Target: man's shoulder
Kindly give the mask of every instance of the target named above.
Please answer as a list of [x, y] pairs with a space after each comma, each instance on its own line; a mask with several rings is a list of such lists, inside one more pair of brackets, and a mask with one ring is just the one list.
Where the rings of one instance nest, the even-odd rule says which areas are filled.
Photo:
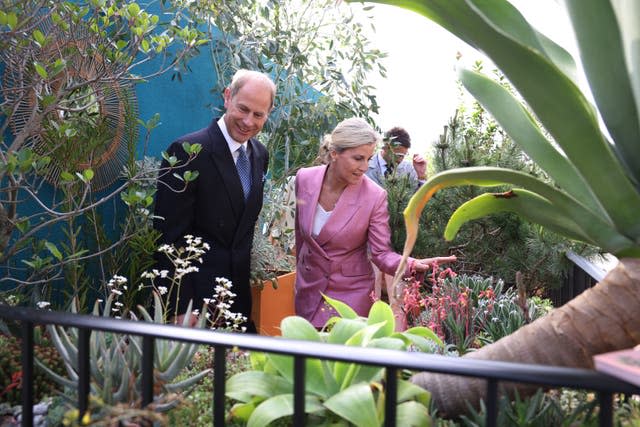
[[173, 143], [180, 143], [184, 142], [197, 143], [204, 144], [209, 141], [213, 138], [214, 139], [219, 137], [224, 138], [220, 129], [217, 123], [217, 119], [214, 119], [209, 125], [200, 129], [190, 132], [179, 137], [174, 140]]
[[405, 174], [409, 175], [413, 178], [417, 179], [417, 176], [414, 169], [413, 164], [408, 161], [404, 161], [400, 162], [397, 167], [397, 172], [400, 174]]

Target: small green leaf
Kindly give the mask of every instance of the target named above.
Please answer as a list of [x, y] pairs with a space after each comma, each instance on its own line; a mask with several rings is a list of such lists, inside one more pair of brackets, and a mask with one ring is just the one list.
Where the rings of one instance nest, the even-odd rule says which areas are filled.
[[8, 26], [11, 30], [13, 30], [17, 27], [18, 21], [17, 15], [16, 14], [12, 12], [12, 13], [7, 14], [6, 18], [6, 22]]
[[62, 180], [67, 182], [74, 181], [75, 179], [73, 175], [67, 171], [63, 171], [60, 175], [60, 177]]
[[83, 174], [84, 179], [86, 180], [85, 182], [91, 181], [93, 179], [94, 175], [94, 171], [91, 169], [85, 169], [82, 174]]
[[40, 30], [36, 29], [33, 33], [33, 37], [37, 44], [42, 47], [43, 46], [45, 45], [46, 39], [44, 35]]
[[127, 10], [131, 17], [132, 16], [133, 17], [138, 15], [140, 12], [140, 6], [136, 3], [130, 3], [128, 6]]
[[45, 244], [45, 246], [54, 257], [58, 260], [62, 260], [63, 256], [56, 246], [56, 245], [51, 242], [46, 241], [44, 244]]
[[44, 66], [37, 62], [34, 62], [34, 66], [36, 71], [40, 76], [42, 79], [46, 79], [48, 78], [48, 74]]

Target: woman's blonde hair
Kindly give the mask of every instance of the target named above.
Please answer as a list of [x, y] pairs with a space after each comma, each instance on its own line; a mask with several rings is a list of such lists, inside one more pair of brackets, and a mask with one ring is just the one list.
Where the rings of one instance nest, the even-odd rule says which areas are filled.
[[340, 153], [347, 149], [361, 146], [367, 144], [378, 144], [381, 140], [380, 134], [373, 129], [364, 119], [358, 118], [350, 118], [344, 120], [337, 125], [331, 134], [325, 135], [319, 151], [318, 160], [316, 163], [329, 163], [331, 159], [330, 154], [332, 150]]

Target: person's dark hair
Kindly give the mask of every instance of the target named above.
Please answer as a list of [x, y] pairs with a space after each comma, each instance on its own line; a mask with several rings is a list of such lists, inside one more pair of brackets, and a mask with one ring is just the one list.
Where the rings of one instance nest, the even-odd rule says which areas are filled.
[[396, 146], [400, 145], [409, 149], [411, 146], [411, 139], [409, 134], [404, 128], [400, 127], [394, 127], [385, 133], [383, 140], [385, 144], [389, 144], [392, 146]]

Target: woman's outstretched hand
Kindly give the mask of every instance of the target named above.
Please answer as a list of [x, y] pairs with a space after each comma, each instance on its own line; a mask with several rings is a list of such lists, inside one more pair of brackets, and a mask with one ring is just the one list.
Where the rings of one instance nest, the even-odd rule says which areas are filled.
[[425, 272], [429, 270], [433, 265], [439, 265], [445, 263], [453, 262], [457, 261], [457, 256], [442, 256], [440, 257], [435, 257], [420, 259], [416, 259], [412, 267], [415, 272]]

